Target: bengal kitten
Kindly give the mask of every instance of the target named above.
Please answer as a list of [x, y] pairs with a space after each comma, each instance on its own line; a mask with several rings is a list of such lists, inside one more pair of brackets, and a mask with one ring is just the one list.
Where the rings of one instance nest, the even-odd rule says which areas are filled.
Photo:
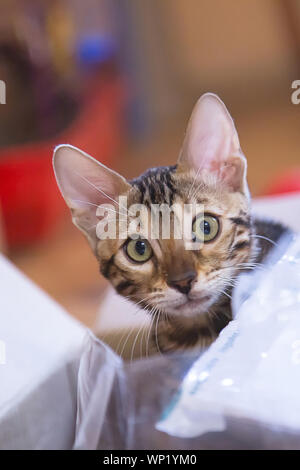
[[[247, 162], [241, 150], [238, 136], [232, 119], [223, 102], [215, 95], [207, 93], [198, 100], [190, 119], [177, 165], [150, 169], [137, 178], [129, 181], [71, 145], [60, 145], [54, 152], [54, 169], [59, 187], [72, 213], [73, 222], [86, 236], [99, 262], [102, 274], [108, 279], [119, 294], [126, 297], [148, 311], [152, 318], [152, 330], [159, 348], [163, 352], [209, 345], [232, 318], [231, 303], [231, 293], [236, 280], [241, 272], [253, 268], [264, 259], [272, 245], [265, 237], [275, 241], [286, 231], [281, 225], [252, 219], [250, 212], [250, 198], [246, 178]], [[96, 213], [98, 206], [105, 203], [112, 203], [118, 218], [124, 217], [124, 207], [117, 202], [120, 195], [128, 197], [128, 207], [135, 203], [144, 204], [150, 212], [151, 204], [204, 204], [205, 211], [193, 220], [190, 230], [204, 242], [200, 250], [187, 250], [183, 239], [145, 238], [129, 239], [99, 239], [95, 229], [99, 220]]]

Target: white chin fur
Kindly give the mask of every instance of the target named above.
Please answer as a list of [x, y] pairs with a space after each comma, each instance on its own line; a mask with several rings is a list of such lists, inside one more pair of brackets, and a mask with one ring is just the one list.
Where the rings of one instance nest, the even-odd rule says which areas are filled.
[[191, 317], [199, 315], [206, 313], [209, 308], [213, 303], [213, 299], [210, 299], [206, 301], [200, 301], [202, 300], [197, 301], [195, 300], [190, 303], [187, 303], [182, 305], [171, 307], [173, 306], [167, 306], [169, 307], [165, 308], [166, 313], [172, 316], [183, 317]]

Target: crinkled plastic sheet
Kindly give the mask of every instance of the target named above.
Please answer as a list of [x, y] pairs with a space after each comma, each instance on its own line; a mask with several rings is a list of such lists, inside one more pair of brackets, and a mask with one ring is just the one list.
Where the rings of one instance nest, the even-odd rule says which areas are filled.
[[252, 275], [244, 275], [235, 291], [234, 303], [235, 319], [228, 325], [210, 348], [202, 354], [164, 355], [125, 364], [106, 346], [91, 335], [88, 339], [80, 366], [78, 388], [78, 410], [76, 438], [74, 448], [85, 449], [300, 449], [300, 237], [294, 237], [292, 241], [285, 240], [273, 253], [268, 265]]

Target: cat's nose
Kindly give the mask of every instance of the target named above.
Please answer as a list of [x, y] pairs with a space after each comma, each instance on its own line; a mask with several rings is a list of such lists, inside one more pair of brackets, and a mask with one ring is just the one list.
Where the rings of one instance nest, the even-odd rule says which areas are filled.
[[190, 271], [185, 273], [181, 276], [176, 278], [172, 278], [172, 277], [168, 279], [168, 285], [173, 288], [184, 294], [188, 294], [190, 292], [192, 285], [192, 283], [198, 274], [194, 271]]

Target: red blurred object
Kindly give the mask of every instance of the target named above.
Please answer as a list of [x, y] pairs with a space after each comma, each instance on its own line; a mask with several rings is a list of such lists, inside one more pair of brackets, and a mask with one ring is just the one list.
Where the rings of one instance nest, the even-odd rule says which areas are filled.
[[65, 211], [65, 204], [59, 192], [54, 176], [52, 166], [52, 157], [54, 146], [63, 143], [69, 143], [80, 148], [106, 164], [110, 164], [121, 144], [124, 118], [123, 114], [125, 99], [124, 87], [120, 78], [111, 78], [108, 80], [90, 84], [88, 95], [84, 101], [82, 110], [70, 127], [54, 139], [50, 141], [2, 149], [0, 153], [0, 206], [3, 216], [6, 240], [9, 247], [14, 247], [38, 241], [46, 235]]
[[294, 168], [296, 169], [289, 170], [285, 172], [276, 178], [274, 180], [269, 186], [264, 194], [265, 195], [276, 195], [288, 193], [300, 192], [300, 168]]

